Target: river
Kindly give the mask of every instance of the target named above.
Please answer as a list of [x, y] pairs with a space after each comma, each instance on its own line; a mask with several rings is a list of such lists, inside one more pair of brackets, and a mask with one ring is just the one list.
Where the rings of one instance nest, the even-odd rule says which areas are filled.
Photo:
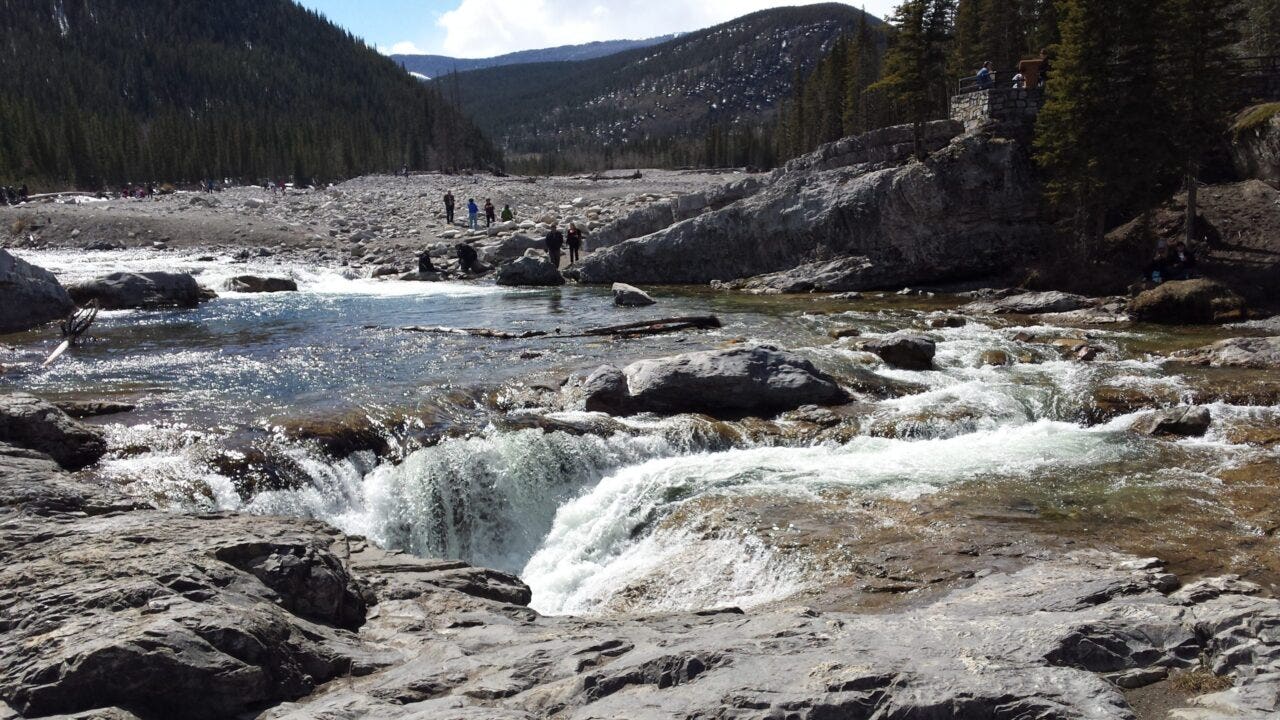
[[[661, 288], [651, 309], [620, 309], [601, 288], [511, 289], [484, 283], [414, 283], [347, 278], [337, 270], [294, 266], [269, 257], [243, 263], [154, 251], [78, 252], [22, 252], [22, 257], [69, 280], [120, 270], [187, 270], [210, 288], [239, 273], [296, 278], [301, 292], [266, 295], [227, 293], [195, 310], [103, 312], [86, 341], [46, 371], [35, 367], [60, 339], [48, 329], [6, 337], [0, 356], [5, 387], [53, 398], [116, 398], [138, 404], [134, 412], [96, 419], [108, 432], [111, 452], [90, 474], [166, 507], [312, 516], [390, 548], [466, 560], [519, 574], [534, 590], [533, 608], [550, 614], [759, 605], [786, 598], [857, 571], [841, 553], [873, 527], [804, 529], [815, 508], [838, 513], [874, 502], [910, 503], [947, 493], [1004, 505], [1032, 504], [1040, 518], [1056, 513], [1077, 534], [1120, 505], [1147, 519], [1171, 497], [1212, 505], [1225, 476], [1242, 468], [1276, 466], [1277, 450], [1241, 440], [1238, 428], [1280, 421], [1277, 405], [1213, 402], [1214, 423], [1206, 437], [1170, 441], [1130, 432], [1135, 414], [1097, 412], [1099, 389], [1176, 401], [1198, 396], [1221, 379], [1161, 364], [1162, 354], [1254, 330], [1237, 328], [1157, 328], [1121, 324], [1083, 328], [1041, 325], [1028, 318], [971, 318], [961, 327], [930, 327], [967, 298], [870, 293], [864, 300], [724, 294], [698, 288]], [[797, 418], [722, 422], [699, 416], [611, 418], [540, 407], [537, 399], [575, 370], [740, 342], [763, 342], [795, 350], [846, 382], [868, 369], [914, 390], [904, 396], [861, 397], [855, 412], [822, 426]], [[939, 342], [935, 370], [919, 372], [889, 369], [833, 329], [873, 337], [902, 328], [918, 328]], [[364, 449], [336, 459], [286, 429], [293, 423], [352, 419], [377, 427], [391, 448], [381, 456]], [[561, 338], [554, 334], [642, 319], [712, 313], [724, 322], [720, 330], [630, 340]], [[408, 325], [554, 331], [547, 337], [513, 340], [402, 331]], [[1103, 352], [1093, 363], [1065, 359], [1045, 338], [1085, 338]], [[1260, 531], [1232, 505], [1215, 516], [1244, 538]], [[901, 519], [859, 511], [850, 522], [889, 526]], [[991, 350], [1005, 353], [1014, 365], [983, 365]]]

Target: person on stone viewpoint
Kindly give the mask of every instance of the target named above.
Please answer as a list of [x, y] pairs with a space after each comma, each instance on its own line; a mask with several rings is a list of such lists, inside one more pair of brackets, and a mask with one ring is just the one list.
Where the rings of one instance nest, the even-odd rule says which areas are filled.
[[977, 86], [979, 90], [986, 90], [992, 88], [994, 84], [993, 70], [994, 66], [991, 61], [985, 61], [977, 74]]
[[486, 220], [486, 227], [491, 227], [496, 219], [496, 212], [495, 207], [491, 201], [491, 199], [486, 198], [484, 207], [484, 211]]
[[560, 264], [561, 256], [561, 250], [564, 244], [565, 239], [562, 233], [557, 229], [557, 225], [552, 223], [549, 231], [545, 239], [545, 245], [550, 259], [553, 265], [558, 269]]
[[513, 220], [514, 216], [513, 212], [508, 204], [504, 204], [503, 210], [501, 214], [501, 218], [503, 222], [509, 222]]
[[446, 212], [446, 222], [449, 224], [453, 224], [454, 220], [455, 199], [451, 191], [447, 191], [443, 198]]
[[469, 197], [467, 207], [468, 211], [469, 225], [470, 229], [474, 231], [478, 229], [478, 218], [479, 208], [474, 199]]
[[576, 223], [571, 222], [567, 231], [566, 238], [569, 253], [570, 267], [579, 261], [579, 255], [583, 239], [583, 233], [576, 225]]

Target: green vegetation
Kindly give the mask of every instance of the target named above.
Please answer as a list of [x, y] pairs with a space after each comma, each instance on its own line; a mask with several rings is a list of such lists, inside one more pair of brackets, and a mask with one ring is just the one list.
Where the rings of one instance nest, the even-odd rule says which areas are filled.
[[1262, 127], [1271, 121], [1271, 119], [1280, 113], [1280, 102], [1275, 102], [1254, 106], [1242, 112], [1231, 126], [1231, 132], [1238, 137], [1246, 133]]
[[483, 166], [500, 162], [500, 156], [478, 130], [443, 100], [440, 91], [422, 86], [373, 49], [289, 0], [226, 0], [212, 4], [175, 0], [97, 0], [86, 2], [0, 0], [4, 29], [0, 31], [0, 181], [44, 186], [95, 189], [127, 182], [169, 181], [190, 182], [208, 177], [250, 180], [305, 175], [322, 180], [395, 169]]

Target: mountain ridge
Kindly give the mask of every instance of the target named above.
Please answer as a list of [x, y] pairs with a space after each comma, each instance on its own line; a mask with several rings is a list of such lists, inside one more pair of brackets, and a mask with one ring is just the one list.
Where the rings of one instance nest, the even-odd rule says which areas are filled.
[[629, 39], [611, 40], [518, 51], [484, 58], [458, 58], [450, 56], [431, 54], [393, 54], [388, 56], [409, 72], [434, 78], [453, 72], [460, 72], [519, 64], [568, 61], [573, 62], [594, 59], [630, 50], [652, 46], [680, 37], [683, 33], [674, 33], [645, 39]]

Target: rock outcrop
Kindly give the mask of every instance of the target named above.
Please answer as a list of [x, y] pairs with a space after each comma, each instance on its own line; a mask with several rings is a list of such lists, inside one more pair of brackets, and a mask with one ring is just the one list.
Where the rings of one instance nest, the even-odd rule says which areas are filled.
[[663, 414], [698, 413], [721, 416], [746, 415], [768, 416], [807, 405], [829, 405], [847, 402], [850, 397], [834, 380], [800, 356], [767, 345], [690, 353], [664, 358], [637, 361], [620, 370], [605, 365], [588, 376], [581, 389], [584, 409], [620, 414], [650, 412]]
[[936, 343], [928, 337], [911, 333], [898, 333], [863, 343], [861, 348], [877, 355], [887, 364], [893, 367], [910, 370], [929, 370], [933, 368], [933, 360], [936, 353]]
[[1129, 303], [1128, 312], [1135, 321], [1169, 324], [1205, 324], [1244, 320], [1248, 314], [1245, 300], [1220, 282], [1204, 279], [1166, 282], [1152, 289], [1142, 292]]
[[203, 289], [192, 275], [184, 273], [152, 272], [139, 273], [117, 272], [100, 278], [68, 284], [67, 291], [77, 304], [83, 305], [96, 300], [102, 309], [138, 309], [193, 308], [209, 298], [209, 291]]
[[977, 300], [962, 307], [962, 311], [977, 314], [1040, 314], [1069, 312], [1091, 307], [1095, 304], [1093, 300], [1085, 296], [1055, 291], [1019, 293], [998, 298]]
[[22, 393], [0, 395], [0, 442], [38, 452], [50, 457], [65, 468], [76, 470], [97, 462], [106, 452], [106, 442], [101, 432], [76, 420], [59, 408], [34, 396]]
[[1156, 436], [1196, 437], [1206, 433], [1211, 423], [1211, 413], [1207, 407], [1199, 406], [1182, 406], [1153, 412], [1140, 418], [1135, 423], [1133, 428], [1139, 432]]
[[508, 286], [556, 286], [565, 284], [565, 280], [559, 271], [542, 252], [528, 249], [522, 257], [499, 268], [496, 279], [497, 284]]
[[614, 283], [612, 289], [615, 305], [623, 307], [641, 307], [656, 304], [652, 297], [642, 290], [631, 285], [623, 283]]
[[[1013, 141], [979, 135], [961, 136], [923, 163], [893, 164], [878, 160], [866, 137], [846, 139], [852, 149], [842, 152], [826, 149], [788, 164], [773, 177], [769, 185], [751, 197], [655, 233], [594, 252], [580, 265], [583, 282], [703, 283], [769, 276], [755, 281], [754, 289], [791, 292], [856, 290], [999, 274], [1041, 240], [1043, 227], [1038, 219], [1038, 189], [1026, 150]], [[948, 121], [929, 125], [931, 137], [951, 139], [959, 133], [959, 126]], [[879, 142], [895, 147], [893, 134], [907, 132], [898, 128], [880, 131]]]
[[246, 293], [261, 293], [290, 292], [299, 290], [296, 281], [286, 278], [263, 277], [250, 275], [242, 275], [228, 279], [224, 285], [224, 290]]
[[1230, 147], [1230, 153], [1239, 177], [1260, 180], [1280, 190], [1280, 103], [1270, 103], [1249, 108], [1241, 112], [1232, 129]]
[[1198, 349], [1175, 353], [1172, 358], [1178, 362], [1215, 367], [1230, 367], [1264, 369], [1280, 368], [1280, 337], [1263, 337], [1232, 338], [1220, 341]]
[[526, 607], [530, 589], [511, 576], [458, 562], [387, 553], [315, 521], [218, 513], [184, 514], [157, 511], [101, 486], [78, 481], [38, 454], [0, 446], [0, 619], [0, 700], [25, 718], [67, 713], [86, 718], [257, 717], [266, 720], [397, 718], [619, 718], [657, 720], [677, 717], [890, 717], [911, 720], [945, 717], [1034, 717], [1043, 720], [1133, 720], [1123, 692], [1193, 669], [1231, 678], [1231, 689], [1195, 699], [1194, 718], [1267, 717], [1276, 712], [1280, 643], [1269, 630], [1280, 625], [1280, 601], [1233, 577], [1209, 578], [1183, 587], [1154, 560], [1086, 552], [1037, 558], [1019, 570], [994, 572], [908, 609], [866, 615], [787, 606], [745, 613], [737, 608], [621, 617], [544, 617]]
[[74, 302], [53, 274], [12, 255], [4, 249], [0, 249], [0, 334], [23, 331], [53, 321], [65, 318], [74, 310]]

